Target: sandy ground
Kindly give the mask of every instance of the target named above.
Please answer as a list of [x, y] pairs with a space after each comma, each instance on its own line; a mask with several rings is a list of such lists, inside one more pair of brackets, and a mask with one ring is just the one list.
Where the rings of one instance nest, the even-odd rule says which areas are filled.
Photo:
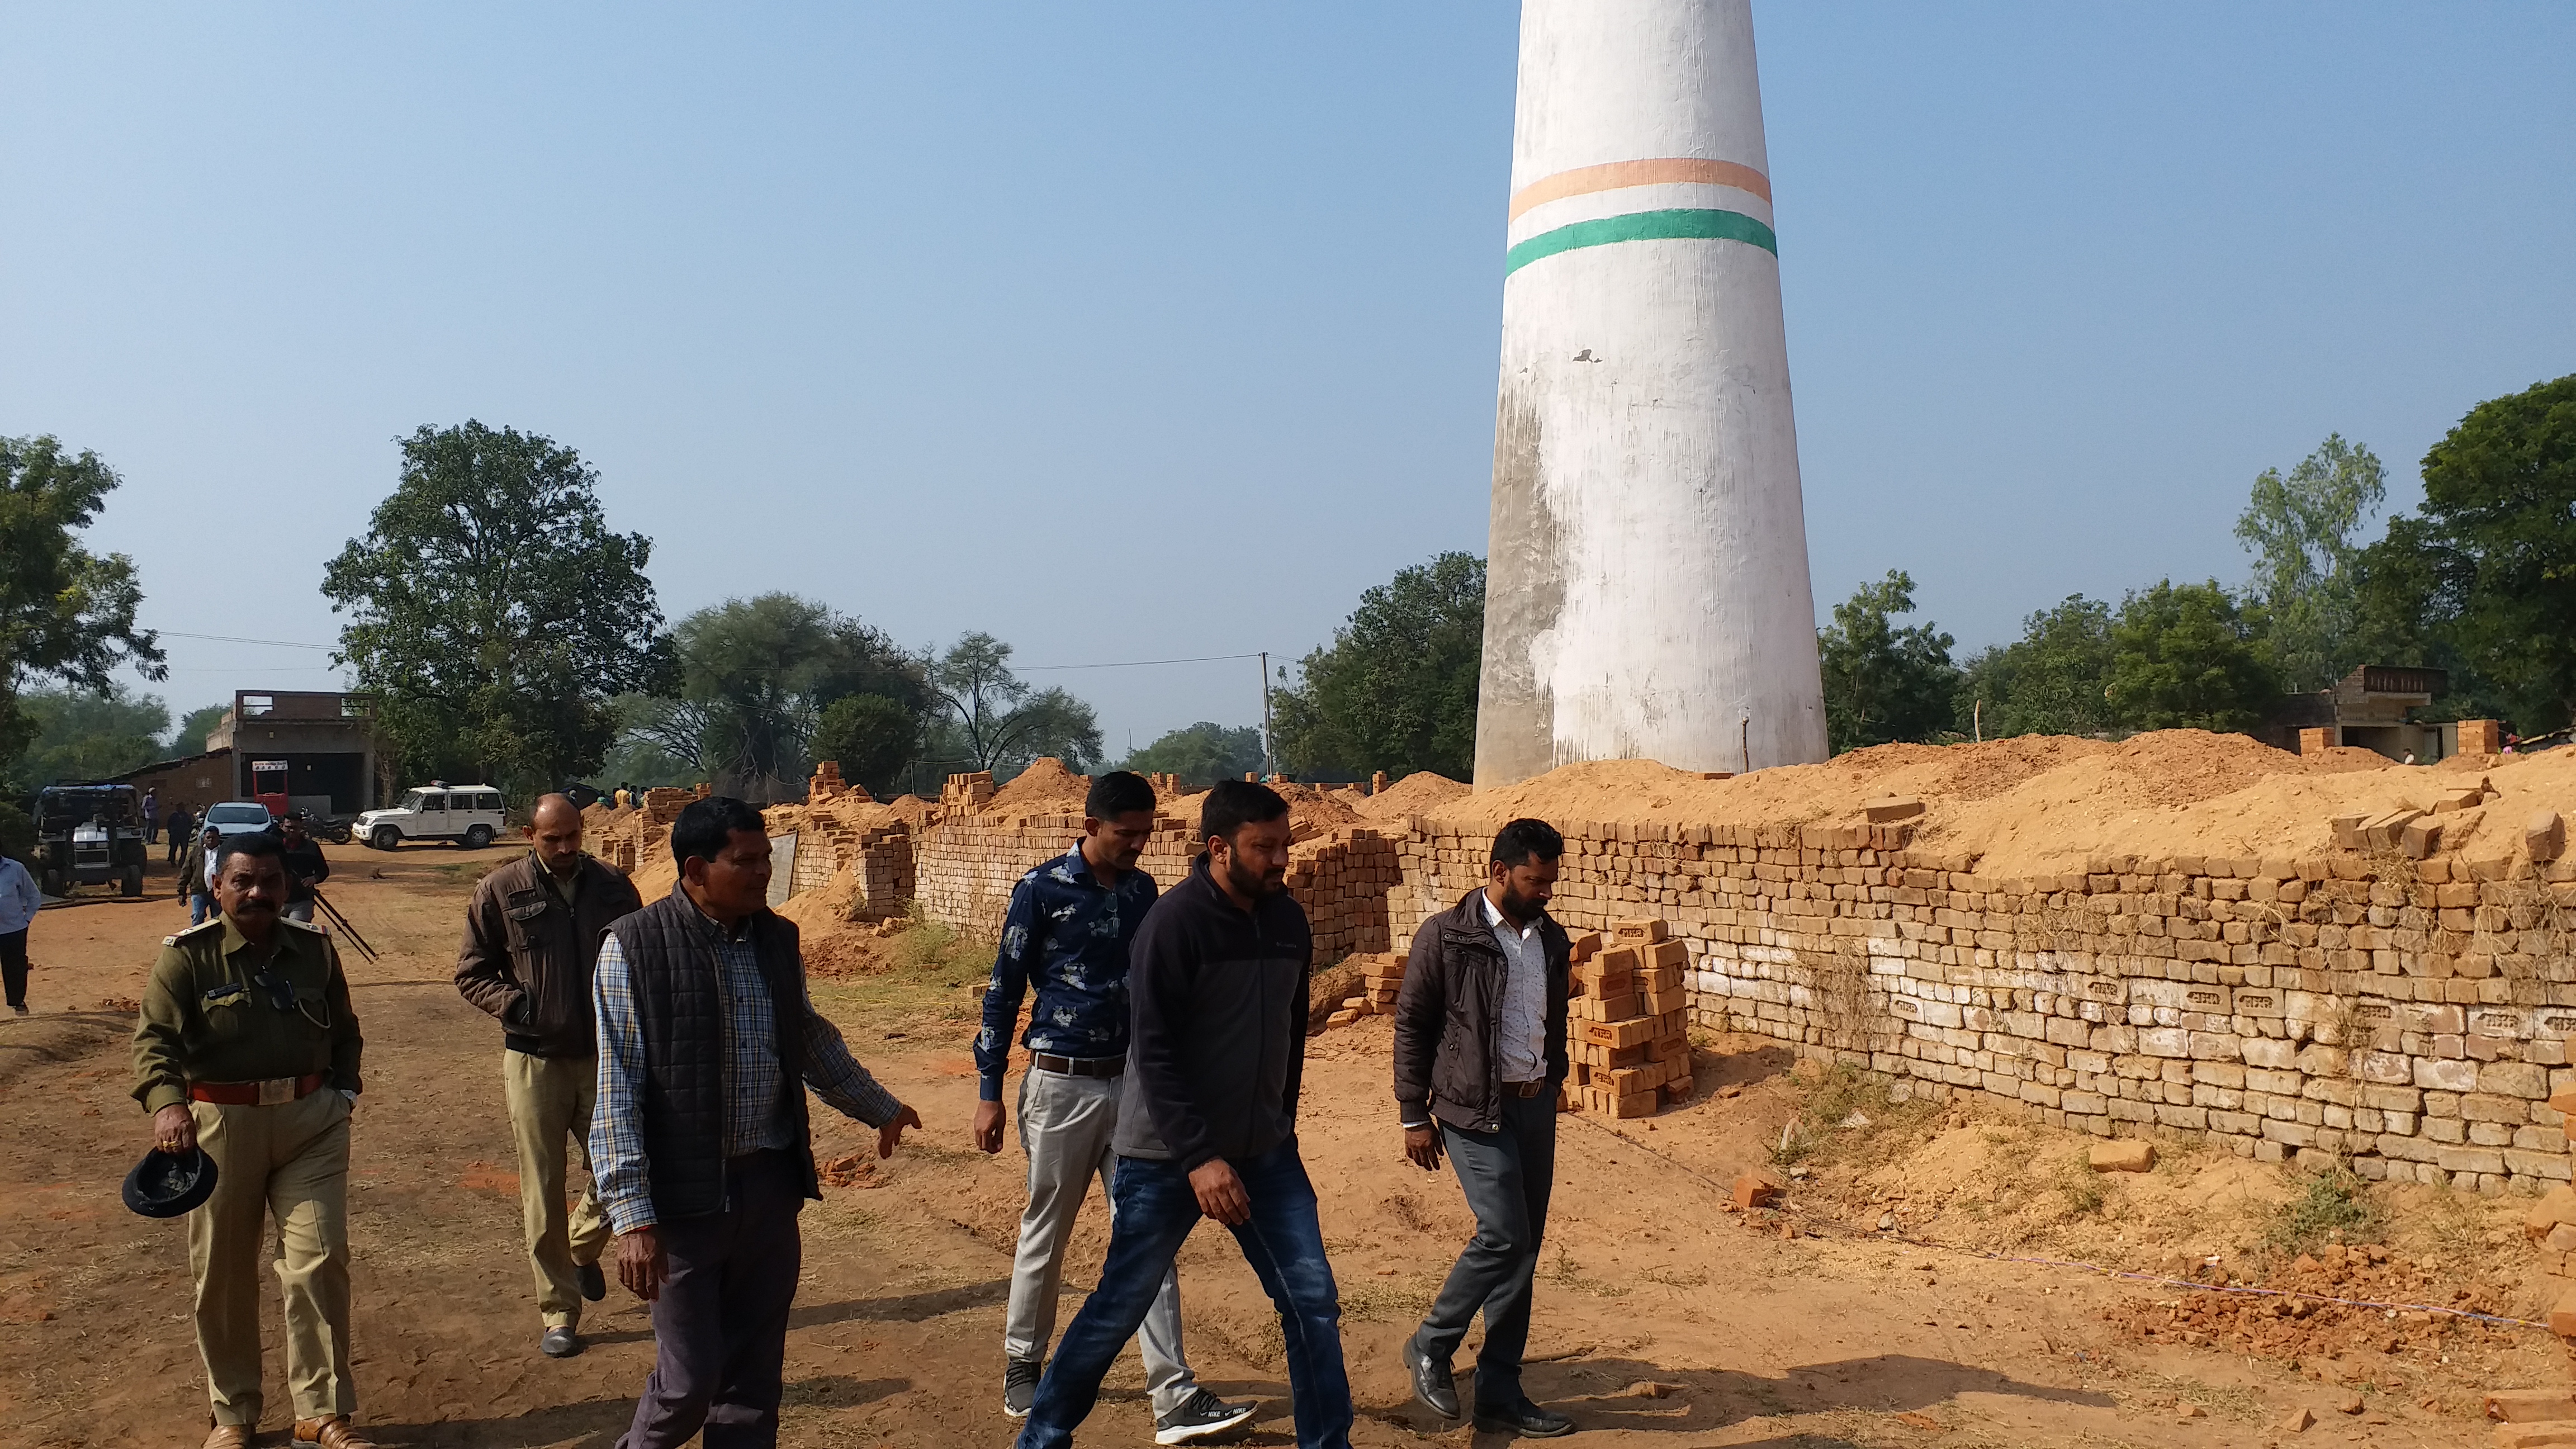
[[[2052, 1162], [2074, 1147], [1952, 1109], [1874, 1107], [1882, 1130], [1827, 1133], [1783, 1215], [1722, 1212], [1725, 1185], [1836, 1084], [1793, 1079], [1784, 1050], [1747, 1040], [1710, 1043], [1699, 1063], [1700, 1098], [1647, 1124], [1566, 1118], [1527, 1386], [1577, 1418], [1580, 1443], [1633, 1446], [2463, 1444], [2479, 1441], [2478, 1388], [2565, 1381], [2564, 1355], [2532, 1330], [2418, 1332], [2396, 1351], [2343, 1344], [2249, 1353], [2168, 1327], [2181, 1291], [1899, 1242], [1874, 1233], [1882, 1210], [1910, 1235], [2045, 1256], [2078, 1250], [2149, 1272], [2210, 1251], [2288, 1189], [2223, 1156], [2122, 1185], [2070, 1222]], [[360, 1423], [388, 1446], [606, 1446], [616, 1439], [652, 1358], [647, 1320], [620, 1288], [589, 1319], [590, 1351], [563, 1363], [540, 1358], [491, 1022], [458, 1000], [448, 972], [470, 881], [508, 851], [337, 849], [331, 895], [385, 955], [349, 968], [367, 1039], [368, 1090], [357, 1116], [352, 1198]], [[162, 873], [143, 902], [88, 898], [42, 912], [33, 932], [35, 1018], [0, 1022], [0, 1445], [196, 1444], [205, 1409], [189, 1326], [183, 1230], [126, 1213], [116, 1183], [146, 1141], [125, 1065], [132, 1006], [161, 936], [185, 922]], [[1002, 1444], [998, 1338], [1022, 1169], [1015, 1146], [990, 1159], [968, 1146], [975, 952], [921, 930], [891, 943], [891, 970], [818, 982], [816, 995], [873, 1069], [923, 1112], [929, 1131], [805, 1212], [805, 1275], [789, 1338], [786, 1444]], [[1365, 1445], [1502, 1440], [1441, 1424], [1409, 1403], [1397, 1351], [1471, 1226], [1454, 1183], [1403, 1163], [1385, 1078], [1386, 1024], [1380, 1019], [1314, 1041], [1301, 1131], [1345, 1303], [1345, 1341]], [[1225, 1234], [1202, 1228], [1182, 1258], [1189, 1352], [1210, 1387], [1263, 1404], [1250, 1443], [1292, 1443], [1275, 1320]], [[1084, 1442], [1151, 1442], [1139, 1368], [1128, 1357]], [[2515, 1209], [2471, 1202], [2452, 1211], [2455, 1254], [2496, 1256]], [[1077, 1239], [1062, 1322], [1100, 1259], [1106, 1218], [1095, 1202]], [[816, 1145], [826, 1159], [857, 1153], [871, 1133], [823, 1112]], [[272, 1443], [286, 1415], [273, 1300], [267, 1323]], [[2294, 1437], [2277, 1426], [2303, 1405], [2320, 1421]]]

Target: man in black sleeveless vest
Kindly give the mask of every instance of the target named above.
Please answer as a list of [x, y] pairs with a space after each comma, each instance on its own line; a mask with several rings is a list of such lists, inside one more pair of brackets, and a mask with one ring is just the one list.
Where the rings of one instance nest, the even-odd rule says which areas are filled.
[[658, 1360], [619, 1449], [672, 1449], [704, 1429], [707, 1449], [776, 1444], [785, 1330], [802, 1260], [797, 1220], [804, 1199], [820, 1197], [803, 1088], [878, 1131], [881, 1158], [920, 1120], [853, 1060], [837, 1029], [814, 1010], [807, 995], [796, 927], [766, 909], [771, 849], [759, 813], [740, 800], [716, 796], [689, 804], [670, 836], [682, 879], [668, 896], [614, 923], [593, 976], [600, 1074], [590, 1139], [595, 1189], [615, 1231], [618, 1279], [651, 1304]]

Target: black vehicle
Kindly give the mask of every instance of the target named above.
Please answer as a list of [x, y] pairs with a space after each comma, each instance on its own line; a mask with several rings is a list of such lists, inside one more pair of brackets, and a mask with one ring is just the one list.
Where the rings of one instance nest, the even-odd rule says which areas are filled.
[[125, 897], [141, 897], [147, 856], [138, 792], [128, 784], [51, 785], [36, 796], [37, 851], [42, 892], [61, 897], [80, 885], [118, 884]]

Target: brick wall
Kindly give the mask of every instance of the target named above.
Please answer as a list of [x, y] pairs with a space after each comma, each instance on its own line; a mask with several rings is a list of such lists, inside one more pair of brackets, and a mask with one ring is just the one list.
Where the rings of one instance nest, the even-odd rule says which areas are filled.
[[[1910, 1093], [1969, 1094], [2096, 1135], [2191, 1132], [2262, 1161], [2347, 1159], [2366, 1177], [2446, 1183], [2487, 1192], [2570, 1180], [2570, 1160], [2549, 1093], [2576, 1084], [2568, 1059], [2576, 1018], [2576, 862], [2410, 860], [2392, 851], [2345, 851], [2313, 860], [2098, 858], [2087, 870], [2020, 879], [1979, 875], [1974, 861], [1910, 848], [1909, 826], [1695, 827], [1559, 822], [1569, 841], [1554, 912], [1576, 931], [1659, 917], [1690, 953], [1690, 1014], [1702, 1026], [1755, 1033], [1881, 1073]], [[1317, 928], [1319, 965], [1352, 952], [1404, 949], [1419, 922], [1482, 883], [1490, 832], [1417, 818], [1300, 843], [1290, 883]], [[980, 935], [994, 935], [1018, 875], [1072, 844], [1078, 816], [1006, 827], [964, 818], [935, 825], [912, 845], [925, 913]], [[1144, 864], [1162, 882], [1178, 880], [1195, 845], [1178, 822], [1162, 822]]]

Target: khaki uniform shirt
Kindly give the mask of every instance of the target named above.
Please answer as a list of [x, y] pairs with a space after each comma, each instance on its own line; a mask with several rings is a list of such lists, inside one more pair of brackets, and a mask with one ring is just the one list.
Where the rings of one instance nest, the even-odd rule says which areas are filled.
[[[361, 1038], [342, 967], [330, 936], [316, 928], [280, 917], [268, 947], [255, 946], [243, 937], [228, 915], [166, 938], [145, 994], [133, 1045], [134, 1095], [149, 1112], [186, 1101], [189, 1083], [237, 1083], [324, 1073], [329, 1086], [352, 1093], [360, 1091]], [[282, 1011], [263, 975], [292, 994]]]

